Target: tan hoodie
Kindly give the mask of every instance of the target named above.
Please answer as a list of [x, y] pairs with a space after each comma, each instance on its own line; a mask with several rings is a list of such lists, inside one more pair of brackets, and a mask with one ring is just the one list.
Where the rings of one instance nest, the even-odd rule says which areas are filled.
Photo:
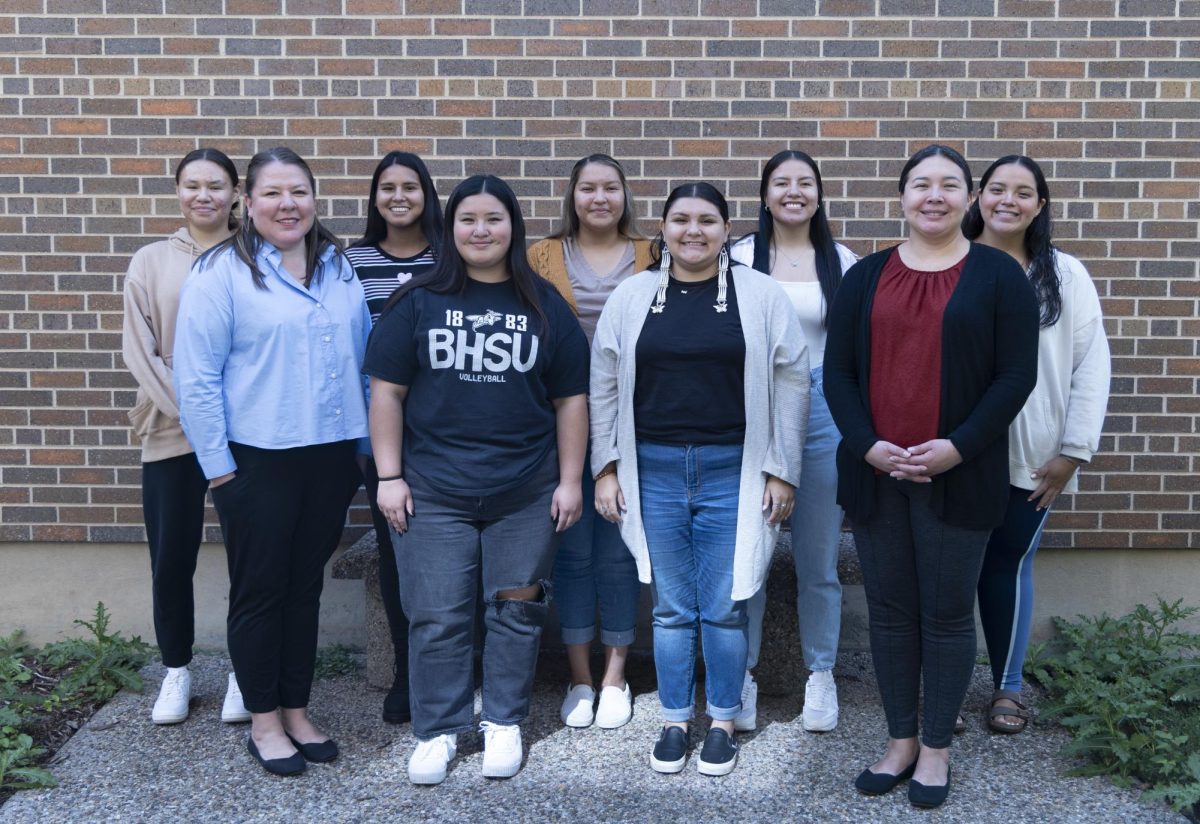
[[167, 239], [150, 244], [137, 251], [131, 261], [124, 284], [123, 356], [128, 368], [138, 383], [137, 402], [129, 414], [134, 431], [142, 440], [142, 462], [152, 462], [187, 454], [193, 451], [182, 430], [173, 383], [173, 347], [180, 294], [193, 262], [202, 252], [186, 228], [181, 228]]

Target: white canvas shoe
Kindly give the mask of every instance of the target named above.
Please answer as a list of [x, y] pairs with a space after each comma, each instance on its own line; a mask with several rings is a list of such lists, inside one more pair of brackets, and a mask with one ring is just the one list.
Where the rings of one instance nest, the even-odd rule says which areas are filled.
[[608, 686], [602, 688], [595, 716], [596, 726], [605, 729], [613, 729], [618, 728], [628, 723], [632, 716], [632, 694], [627, 682], [624, 687]]
[[251, 714], [245, 707], [242, 695], [235, 674], [231, 672], [228, 676], [228, 683], [221, 713], [221, 720], [225, 723], [238, 723], [251, 721]]
[[483, 721], [480, 726], [484, 734], [484, 754], [482, 766], [482, 776], [490, 778], [506, 778], [514, 776], [520, 770], [522, 758], [522, 743], [520, 727], [516, 725], [504, 725]]
[[163, 725], [180, 723], [188, 717], [191, 692], [191, 679], [190, 672], [186, 666], [178, 668], [168, 668], [153, 708], [151, 716], [153, 723]]
[[457, 736], [453, 734], [444, 734], [428, 740], [419, 741], [408, 762], [408, 774], [411, 784], [430, 785], [441, 783], [446, 777], [448, 765], [455, 757], [457, 752], [456, 744]]
[[584, 728], [589, 726], [593, 723], [594, 715], [593, 706], [596, 696], [594, 689], [590, 685], [578, 684], [569, 687], [560, 710], [560, 718], [566, 726], [577, 728]]
[[839, 717], [839, 710], [836, 685], [831, 671], [811, 672], [806, 684], [804, 705], [802, 715], [802, 725], [806, 731], [825, 732], [833, 730], [837, 725]]
[[735, 731], [743, 732], [752, 731], [756, 728], [757, 710], [757, 699], [758, 687], [749, 670], [747, 670], [744, 677], [741, 695], [742, 708], [733, 721]]

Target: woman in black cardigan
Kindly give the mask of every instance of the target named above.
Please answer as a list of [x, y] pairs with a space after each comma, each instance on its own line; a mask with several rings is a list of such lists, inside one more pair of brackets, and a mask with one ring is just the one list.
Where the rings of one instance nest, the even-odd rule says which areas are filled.
[[[1007, 428], [1036, 382], [1038, 311], [1035, 296], [1019, 265], [1008, 255], [965, 240], [959, 227], [973, 197], [970, 167], [955, 150], [933, 144], [910, 157], [900, 176], [901, 205], [909, 231], [908, 241], [865, 258], [848, 271], [831, 308], [824, 365], [826, 398], [843, 439], [838, 449], [838, 500], [852, 520], [868, 600], [872, 654], [889, 728], [888, 752], [859, 776], [855, 787], [867, 794], [883, 794], [910, 777], [909, 798], [916, 806], [935, 807], [945, 801], [950, 785], [949, 746], [956, 717], [971, 676], [976, 648], [973, 612], [975, 589], [989, 532], [1001, 522], [1007, 501]], [[924, 708], [919, 745], [917, 707], [923, 678]]]

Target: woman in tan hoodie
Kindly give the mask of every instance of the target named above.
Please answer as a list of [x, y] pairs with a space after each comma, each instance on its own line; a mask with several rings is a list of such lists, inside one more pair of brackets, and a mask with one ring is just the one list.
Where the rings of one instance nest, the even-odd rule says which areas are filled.
[[[195, 260], [206, 250], [230, 236], [238, 224], [232, 210], [239, 197], [239, 177], [233, 162], [219, 150], [204, 147], [188, 153], [176, 167], [175, 181], [185, 225], [168, 238], [142, 247], [132, 258], [124, 286], [123, 357], [138, 384], [137, 403], [128, 415], [142, 444], [143, 478], [143, 507], [151, 559], [155, 634], [167, 673], [152, 711], [153, 723], [170, 725], [187, 719], [191, 688], [189, 669], [194, 637], [193, 575], [202, 538], [205, 496], [209, 484], [181, 427], [173, 380], [173, 346], [180, 293]], [[221, 719], [226, 722], [249, 721], [235, 677], [230, 673]]]

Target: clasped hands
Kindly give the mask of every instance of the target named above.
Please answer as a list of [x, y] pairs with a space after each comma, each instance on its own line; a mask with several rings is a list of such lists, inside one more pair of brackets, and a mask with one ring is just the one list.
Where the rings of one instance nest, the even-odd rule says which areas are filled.
[[884, 440], [877, 441], [867, 453], [866, 460], [870, 465], [896, 479], [929, 484], [933, 477], [947, 471], [962, 462], [962, 457], [950, 440], [942, 438], [928, 441], [906, 449]]

